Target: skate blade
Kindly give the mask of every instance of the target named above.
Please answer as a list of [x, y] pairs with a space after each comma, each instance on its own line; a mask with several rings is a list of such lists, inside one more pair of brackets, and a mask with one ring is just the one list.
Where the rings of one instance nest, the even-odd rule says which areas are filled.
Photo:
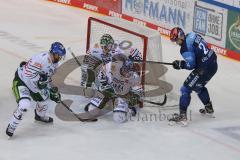
[[172, 126], [179, 125], [182, 127], [184, 127], [188, 126], [188, 122], [186, 121], [177, 122], [175, 121], [169, 121], [168, 125]]
[[9, 141], [13, 136], [14, 135], [10, 135], [6, 133], [6, 136]]
[[176, 122], [174, 121], [170, 121], [169, 120], [168, 125], [172, 126], [176, 125]]
[[180, 122], [179, 122], [182, 127], [184, 127], [188, 126], [188, 122], [186, 121], [182, 121]]
[[208, 118], [216, 118], [214, 114], [205, 113], [201, 113], [202, 116]]

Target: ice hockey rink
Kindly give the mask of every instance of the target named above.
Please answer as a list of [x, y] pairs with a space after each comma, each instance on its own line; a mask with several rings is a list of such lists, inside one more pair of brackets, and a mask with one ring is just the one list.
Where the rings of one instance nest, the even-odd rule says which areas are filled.
[[[102, 16], [98, 14], [72, 7], [57, 4], [41, 0], [0, 0], [0, 62], [1, 66], [0, 73], [1, 78], [0, 91], [0, 160], [64, 160], [68, 159], [81, 160], [174, 160], [240, 160], [240, 107], [239, 103], [240, 89], [240, 63], [218, 55], [219, 69], [215, 77], [207, 84], [215, 110], [216, 119], [203, 117], [197, 112], [202, 105], [195, 94], [193, 94], [190, 108], [191, 112], [191, 120], [188, 127], [173, 126], [169, 126], [166, 120], [153, 121], [143, 118], [122, 124], [116, 124], [111, 119], [111, 115], [101, 117], [98, 122], [92, 123], [85, 123], [74, 121], [64, 121], [55, 116], [54, 111], [55, 103], [50, 110], [50, 114], [54, 119], [54, 123], [50, 125], [41, 124], [34, 121], [33, 109], [28, 111], [23, 120], [17, 129], [13, 138], [8, 140], [5, 134], [5, 130], [13, 111], [16, 107], [16, 103], [11, 90], [12, 80], [16, 69], [21, 61], [29, 59], [32, 55], [45, 50], [49, 50], [50, 44], [55, 41], [60, 41], [67, 47], [71, 47], [77, 55], [84, 54], [86, 43], [86, 38], [87, 20], [89, 16]], [[184, 70], [180, 71], [173, 70], [170, 65], [166, 74], [167, 81], [173, 84], [173, 90], [170, 94], [170, 101], [177, 103], [177, 99], [171, 101], [171, 95], [179, 95], [179, 89], [182, 83], [189, 72]], [[163, 57], [163, 61], [169, 62], [181, 58], [179, 54], [179, 47], [171, 43], [166, 38], [162, 37]], [[77, 69], [67, 77], [66, 82], [70, 84], [79, 85], [80, 77]], [[140, 111], [142, 115], [147, 115], [159, 112], [159, 108], [145, 107]], [[170, 110], [162, 108], [161, 113], [168, 114], [179, 111], [176, 109]], [[86, 103], [87, 99], [83, 98], [79, 101]], [[71, 59], [71, 55], [67, 54], [66, 60]], [[62, 95], [63, 99], [70, 95]]]

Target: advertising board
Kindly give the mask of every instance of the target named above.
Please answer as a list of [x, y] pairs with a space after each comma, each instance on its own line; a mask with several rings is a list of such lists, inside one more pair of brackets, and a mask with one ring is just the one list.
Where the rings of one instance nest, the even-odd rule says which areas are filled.
[[167, 29], [170, 29], [176, 26], [178, 26], [182, 28], [187, 31], [190, 31], [192, 28], [193, 11], [194, 7], [194, 1], [190, 0], [123, 0], [122, 5], [122, 13], [140, 20], [148, 22]]
[[227, 48], [234, 51], [238, 52], [240, 56], [240, 12], [230, 11], [228, 13], [227, 33], [226, 48]]
[[204, 3], [205, 2], [196, 1], [194, 8], [193, 28], [192, 29], [193, 31], [203, 35], [206, 40], [207, 41], [211, 43], [219, 46], [225, 48], [226, 31], [227, 21], [227, 10], [213, 5]]

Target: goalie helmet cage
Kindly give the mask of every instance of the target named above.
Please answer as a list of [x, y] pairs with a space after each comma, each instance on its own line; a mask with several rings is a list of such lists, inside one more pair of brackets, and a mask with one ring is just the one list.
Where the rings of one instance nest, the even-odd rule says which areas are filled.
[[[86, 50], [88, 51], [89, 49], [94, 47], [95, 44], [99, 44], [100, 39], [103, 34], [109, 34], [113, 37], [114, 41], [119, 44], [122, 42], [129, 42], [133, 48], [137, 48], [142, 54], [143, 61], [145, 62], [146, 60], [158, 62], [162, 60], [162, 56], [161, 37], [159, 32], [155, 30], [145, 27], [129, 21], [114, 17], [103, 16], [105, 17], [89, 17], [88, 21], [87, 38]], [[159, 77], [154, 77], [154, 73], [160, 71], [158, 70], [162, 68], [154, 68], [150, 67], [146, 70], [152, 70], [148, 72], [147, 82], [145, 79], [145, 74], [143, 74], [146, 69], [146, 63], [142, 63], [142, 83], [145, 90], [146, 86], [144, 85], [152, 85], [156, 84]], [[124, 51], [129, 53], [130, 47], [129, 51]]]

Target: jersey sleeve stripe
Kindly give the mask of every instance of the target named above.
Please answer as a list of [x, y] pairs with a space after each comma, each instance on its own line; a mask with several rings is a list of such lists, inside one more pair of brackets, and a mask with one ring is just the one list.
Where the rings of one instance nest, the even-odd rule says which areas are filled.
[[30, 66], [38, 70], [40, 70], [42, 68], [34, 65], [29, 64], [29, 66]]
[[33, 74], [31, 75], [27, 75], [25, 76], [31, 79], [35, 79], [33, 78], [37, 77], [38, 74]]
[[40, 72], [40, 69], [36, 68], [38, 69], [34, 68], [32, 68], [32, 66], [27, 66], [26, 69], [26, 71], [32, 72], [30, 71]]

